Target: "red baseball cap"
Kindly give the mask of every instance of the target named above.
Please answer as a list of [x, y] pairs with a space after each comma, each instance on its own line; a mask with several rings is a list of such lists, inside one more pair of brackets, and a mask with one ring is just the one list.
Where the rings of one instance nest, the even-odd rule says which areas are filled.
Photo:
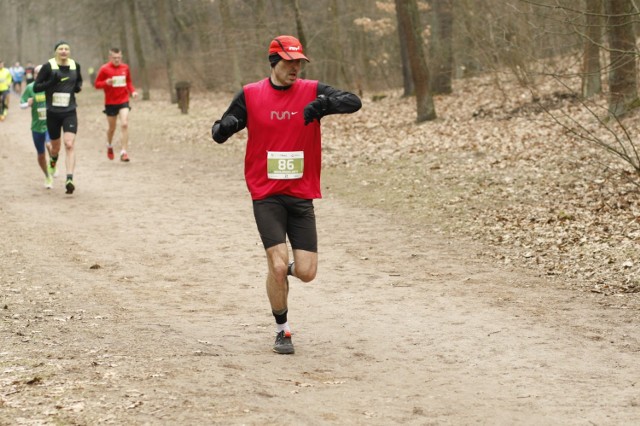
[[282, 35], [273, 39], [270, 44], [269, 51], [269, 55], [275, 54], [277, 53], [283, 60], [294, 60], [303, 59], [309, 62], [309, 59], [303, 54], [303, 47], [298, 39], [292, 36], [286, 35]]

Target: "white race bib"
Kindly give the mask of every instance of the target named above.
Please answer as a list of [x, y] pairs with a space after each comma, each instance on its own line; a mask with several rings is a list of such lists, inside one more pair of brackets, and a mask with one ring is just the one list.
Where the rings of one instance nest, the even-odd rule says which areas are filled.
[[46, 120], [46, 107], [39, 107], [38, 109], [37, 107], [38, 118], [41, 120]]
[[56, 92], [52, 94], [52, 106], [61, 107], [68, 107], [70, 103], [70, 93], [66, 93]]
[[293, 152], [267, 152], [267, 175], [269, 179], [299, 179], [303, 177], [304, 165], [304, 151], [295, 151]]
[[126, 85], [126, 76], [113, 76], [112, 79], [112, 87], [125, 87]]

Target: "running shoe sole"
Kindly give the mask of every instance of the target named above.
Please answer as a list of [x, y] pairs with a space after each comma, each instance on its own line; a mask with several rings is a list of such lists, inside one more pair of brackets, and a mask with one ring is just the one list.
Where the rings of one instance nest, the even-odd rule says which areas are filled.
[[75, 186], [74, 186], [73, 182], [69, 181], [67, 181], [66, 186], [66, 194], [73, 194], [74, 190], [75, 190]]

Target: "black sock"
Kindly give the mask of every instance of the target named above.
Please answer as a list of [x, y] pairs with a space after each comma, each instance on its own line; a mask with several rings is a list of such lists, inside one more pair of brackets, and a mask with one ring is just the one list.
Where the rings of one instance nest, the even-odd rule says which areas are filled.
[[275, 318], [277, 324], [285, 324], [287, 321], [287, 317], [288, 309], [284, 309], [284, 310], [279, 312], [273, 311], [272, 312], [272, 313]]
[[67, 174], [67, 180], [73, 180], [73, 174]]

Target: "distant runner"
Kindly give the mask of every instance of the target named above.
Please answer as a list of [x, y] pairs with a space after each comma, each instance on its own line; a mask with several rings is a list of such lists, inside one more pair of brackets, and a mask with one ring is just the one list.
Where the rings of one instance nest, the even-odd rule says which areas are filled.
[[128, 125], [128, 118], [130, 109], [129, 100], [129, 96], [136, 98], [138, 94], [133, 86], [128, 65], [122, 62], [122, 54], [119, 48], [112, 48], [109, 52], [109, 57], [110, 61], [102, 66], [99, 71], [96, 79], [94, 85], [96, 89], [103, 89], [105, 96], [105, 110], [103, 111], [106, 115], [108, 124], [107, 137], [107, 155], [110, 160], [114, 160], [114, 154], [112, 142], [116, 127], [117, 118], [120, 118], [121, 142], [120, 160], [124, 162], [130, 161], [128, 154], [128, 144], [129, 140]]
[[25, 78], [26, 84], [29, 84], [35, 81], [35, 68], [32, 62], [31, 63], [30, 60], [25, 68]]
[[4, 121], [8, 113], [9, 103], [10, 99], [9, 95], [11, 87], [12, 81], [12, 77], [10, 71], [5, 66], [3, 60], [0, 60], [0, 121]]
[[43, 65], [37, 77], [33, 87], [35, 92], [46, 92], [47, 126], [51, 141], [50, 175], [55, 175], [58, 157], [61, 147], [62, 136], [64, 140], [65, 150], [66, 181], [65, 186], [67, 194], [73, 194], [75, 187], [73, 175], [76, 161], [74, 147], [78, 124], [76, 108], [76, 101], [75, 94], [82, 90], [82, 80], [80, 64], [70, 58], [70, 45], [64, 41], [60, 41], [54, 46], [55, 56]]
[[22, 83], [24, 79], [25, 75], [25, 69], [21, 66], [20, 62], [16, 62], [14, 66], [10, 68], [10, 70], [12, 77], [12, 82], [13, 90], [16, 94], [20, 95], [22, 91]]
[[[30, 82], [25, 88], [24, 92], [21, 97], [20, 106], [22, 109], [31, 108], [32, 118], [31, 125], [32, 137], [37, 153], [37, 160], [39, 165], [45, 176], [45, 188], [50, 189], [53, 187], [53, 176], [49, 171], [46, 156], [46, 151], [50, 146], [46, 120], [46, 96], [44, 92], [35, 93], [33, 89], [34, 82]], [[42, 65], [38, 65], [33, 72], [36, 77]]]

